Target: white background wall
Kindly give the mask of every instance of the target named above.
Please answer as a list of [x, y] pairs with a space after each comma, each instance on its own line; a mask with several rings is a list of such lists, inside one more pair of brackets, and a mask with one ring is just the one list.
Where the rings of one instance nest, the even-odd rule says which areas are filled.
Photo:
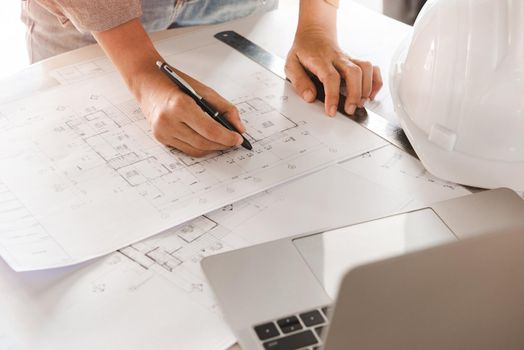
[[[377, 11], [382, 11], [382, 0], [353, 0], [356, 2], [369, 7]], [[347, 1], [345, 0], [340, 0], [343, 1]], [[399, 0], [395, 0], [397, 1]]]
[[[25, 67], [28, 63], [28, 59], [26, 54], [25, 41], [25, 27], [20, 20], [20, 0], [2, 0], [2, 11], [0, 11], [0, 47], [4, 48], [0, 57], [0, 78], [13, 73]], [[355, 1], [378, 11], [382, 11], [382, 0], [355, 0]]]
[[25, 27], [20, 20], [20, 0], [2, 0], [2, 9], [0, 12], [0, 47], [2, 48], [0, 56], [0, 78], [18, 70], [22, 68], [28, 64], [28, 60], [26, 55], [25, 40]]

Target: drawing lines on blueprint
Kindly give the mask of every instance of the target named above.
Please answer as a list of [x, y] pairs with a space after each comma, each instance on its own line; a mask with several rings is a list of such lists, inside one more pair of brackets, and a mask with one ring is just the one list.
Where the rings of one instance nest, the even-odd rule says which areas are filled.
[[[239, 111], [240, 116], [246, 127], [245, 137], [253, 144], [253, 151], [238, 149], [219, 152], [202, 158], [192, 158], [181, 153], [175, 152], [184, 164], [188, 166], [209, 164], [219, 160], [225, 166], [233, 169], [225, 173], [231, 173], [241, 174], [250, 172], [256, 169], [262, 169], [270, 167], [272, 163], [290, 159], [303, 153], [323, 147], [323, 143], [316, 139], [303, 129], [305, 122], [298, 124], [279, 112], [260, 97], [245, 97], [233, 101]], [[289, 148], [293, 143], [302, 144], [301, 148]], [[257, 162], [251, 165], [249, 160], [257, 155]]]

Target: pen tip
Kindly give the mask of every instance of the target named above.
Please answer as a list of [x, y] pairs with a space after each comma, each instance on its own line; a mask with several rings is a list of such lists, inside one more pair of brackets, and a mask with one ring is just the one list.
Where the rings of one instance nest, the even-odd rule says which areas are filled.
[[251, 144], [248, 140], [244, 139], [243, 143], [241, 145], [246, 149], [251, 151], [253, 148]]

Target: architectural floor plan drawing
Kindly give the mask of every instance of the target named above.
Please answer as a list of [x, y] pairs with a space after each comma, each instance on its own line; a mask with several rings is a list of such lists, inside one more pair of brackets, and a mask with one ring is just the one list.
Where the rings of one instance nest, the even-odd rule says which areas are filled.
[[[18, 211], [0, 208], [0, 254], [15, 269], [20, 271], [49, 268], [76, 263], [109, 253], [216, 209], [295, 178], [385, 145], [384, 141], [343, 116], [328, 118], [324, 116], [322, 105], [308, 105], [296, 96], [289, 85], [213, 38], [212, 33], [203, 31], [170, 41], [165, 58], [176, 63], [178, 67], [211, 86], [236, 105], [247, 128], [246, 136], [253, 144], [253, 151], [238, 148], [199, 159], [191, 158], [158, 143], [153, 137], [147, 121], [116, 73], [82, 63], [76, 68], [77, 75], [65, 74], [74, 82], [26, 98], [1, 105], [0, 154], [0, 180], [5, 188], [0, 203], [15, 198], [20, 207]], [[220, 71], [231, 72], [225, 80]]]
[[188, 295], [196, 302], [202, 306], [208, 308], [210, 312], [215, 312], [216, 306], [200, 268], [200, 261], [206, 256], [237, 248], [243, 246], [248, 243], [230, 235], [231, 232], [205, 216], [201, 216], [181, 226], [118, 250], [119, 253], [137, 265], [137, 268], [143, 269], [158, 276], [161, 276]]

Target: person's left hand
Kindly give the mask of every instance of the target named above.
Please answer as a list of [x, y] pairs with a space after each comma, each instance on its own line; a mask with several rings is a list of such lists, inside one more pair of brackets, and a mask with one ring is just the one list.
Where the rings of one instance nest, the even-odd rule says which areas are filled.
[[344, 108], [346, 113], [353, 115], [357, 107], [363, 107], [367, 100], [374, 100], [383, 83], [379, 67], [373, 65], [369, 62], [352, 58], [346, 54], [339, 48], [336, 38], [321, 27], [314, 27], [297, 31], [293, 45], [288, 55], [286, 65], [286, 74], [298, 94], [307, 102], [315, 101], [317, 92], [314, 85], [306, 73], [306, 69], [318, 77], [324, 86], [325, 94], [325, 112], [330, 116], [334, 116], [337, 111], [341, 78], [345, 81], [347, 93], [346, 102]]

